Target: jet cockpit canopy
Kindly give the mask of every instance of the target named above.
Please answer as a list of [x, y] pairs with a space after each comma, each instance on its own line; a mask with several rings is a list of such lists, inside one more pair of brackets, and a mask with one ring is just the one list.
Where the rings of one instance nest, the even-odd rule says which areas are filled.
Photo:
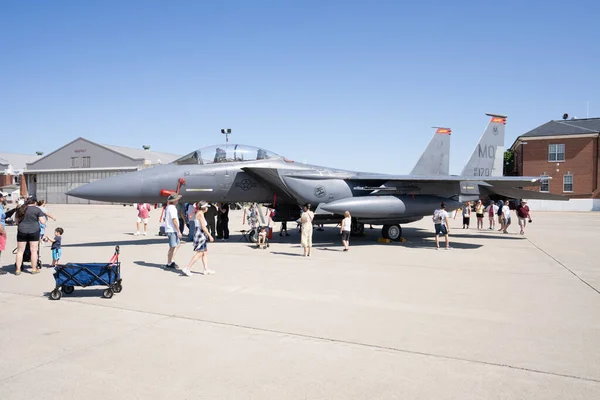
[[220, 163], [254, 161], [258, 160], [278, 158], [283, 158], [272, 152], [252, 146], [237, 144], [225, 144], [221, 145], [215, 145], [202, 148], [194, 151], [174, 161], [173, 164], [180, 165], [198, 164], [205, 165]]

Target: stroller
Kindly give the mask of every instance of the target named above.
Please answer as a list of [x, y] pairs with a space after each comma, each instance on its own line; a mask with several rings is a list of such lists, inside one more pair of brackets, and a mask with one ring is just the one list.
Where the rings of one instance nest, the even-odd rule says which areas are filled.
[[56, 285], [55, 289], [50, 292], [50, 298], [53, 300], [59, 300], [63, 294], [73, 294], [75, 286], [85, 287], [90, 286], [108, 286], [103, 293], [103, 297], [108, 298], [112, 298], [114, 293], [120, 293], [122, 290], [122, 280], [120, 276], [120, 263], [118, 259], [120, 251], [116, 245], [114, 254], [108, 263], [68, 263], [63, 266], [57, 266], [53, 275], [55, 277]]
[[[31, 254], [30, 245], [27, 241], [26, 246], [23, 255], [23, 262], [31, 263]], [[38, 256], [37, 263], [37, 269], [42, 268], [42, 263], [40, 253], [40, 247], [38, 244], [37, 255]], [[15, 248], [12, 253], [16, 255], [18, 251], [18, 248]]]

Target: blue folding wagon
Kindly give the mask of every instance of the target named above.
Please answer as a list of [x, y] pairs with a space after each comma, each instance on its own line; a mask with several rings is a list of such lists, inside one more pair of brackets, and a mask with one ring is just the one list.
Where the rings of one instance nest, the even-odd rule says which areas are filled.
[[114, 293], [120, 293], [122, 290], [122, 280], [120, 276], [119, 246], [116, 246], [114, 255], [108, 263], [69, 263], [60, 266], [56, 266], [54, 276], [56, 283], [55, 289], [50, 292], [50, 298], [54, 300], [59, 300], [63, 294], [69, 295], [74, 292], [75, 286], [83, 287], [94, 286], [107, 286], [103, 293], [103, 297], [111, 299]]

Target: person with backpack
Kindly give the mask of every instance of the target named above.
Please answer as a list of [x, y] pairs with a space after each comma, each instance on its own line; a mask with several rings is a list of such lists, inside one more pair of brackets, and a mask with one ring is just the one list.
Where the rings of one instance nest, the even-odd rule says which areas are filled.
[[499, 200], [497, 204], [498, 204], [497, 217], [498, 215], [498, 222], [500, 225], [500, 229], [497, 231], [504, 231], [505, 229], [504, 218], [503, 209], [504, 205], [504, 201], [503, 200]]
[[436, 247], [439, 251], [439, 235], [443, 234], [445, 238], [445, 244], [447, 250], [451, 248], [449, 244], [449, 218], [448, 213], [446, 210], [445, 202], [440, 204], [440, 208], [435, 210], [432, 218], [434, 223], [435, 231], [435, 237]]

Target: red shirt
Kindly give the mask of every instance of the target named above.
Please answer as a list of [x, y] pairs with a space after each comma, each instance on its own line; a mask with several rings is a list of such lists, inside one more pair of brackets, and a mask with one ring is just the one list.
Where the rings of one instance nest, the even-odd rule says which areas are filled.
[[138, 212], [138, 217], [144, 219], [149, 218], [149, 214], [151, 207], [149, 204], [145, 203], [143, 204], [138, 204], [137, 208]]

